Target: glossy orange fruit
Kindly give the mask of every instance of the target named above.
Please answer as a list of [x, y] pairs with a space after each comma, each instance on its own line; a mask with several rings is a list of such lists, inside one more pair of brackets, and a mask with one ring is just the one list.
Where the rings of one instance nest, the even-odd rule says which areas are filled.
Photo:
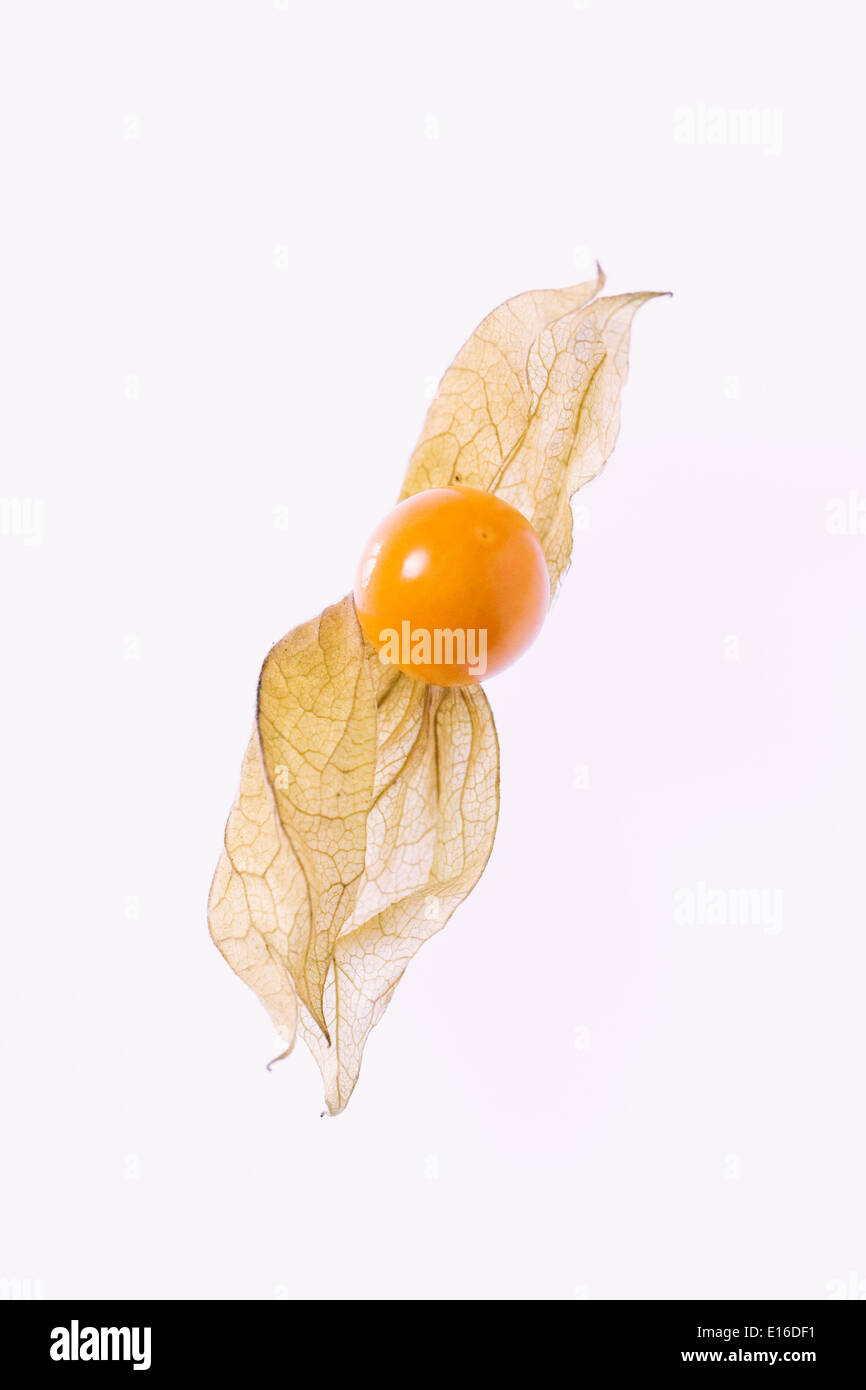
[[363, 634], [385, 659], [415, 678], [437, 685], [472, 684], [505, 668], [531, 644], [543, 624], [550, 598], [548, 569], [540, 543], [530, 523], [515, 507], [488, 493], [459, 485], [422, 491], [400, 503], [377, 527], [362, 554], [353, 594]]

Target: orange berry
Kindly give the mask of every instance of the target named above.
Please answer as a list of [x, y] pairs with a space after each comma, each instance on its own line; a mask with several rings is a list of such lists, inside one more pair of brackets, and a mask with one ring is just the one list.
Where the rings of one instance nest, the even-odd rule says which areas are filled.
[[544, 554], [531, 524], [516, 508], [489, 493], [459, 485], [422, 491], [400, 503], [377, 527], [362, 554], [353, 594], [363, 634], [387, 661], [416, 678], [437, 685], [472, 684], [501, 670], [519, 656], [537, 636], [550, 603], [549, 576]]

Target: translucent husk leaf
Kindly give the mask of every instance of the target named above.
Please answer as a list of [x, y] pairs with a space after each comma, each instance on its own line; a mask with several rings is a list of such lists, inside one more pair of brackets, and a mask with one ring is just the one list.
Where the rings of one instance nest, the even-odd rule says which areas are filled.
[[[367, 869], [355, 919], [339, 935], [325, 990], [325, 1010], [331, 1042], [329, 1046], [302, 1006], [300, 1028], [322, 1071], [330, 1113], [344, 1109], [357, 1079], [366, 1038], [383, 1014], [403, 972], [419, 947], [442, 928], [479, 879], [492, 848], [498, 812], [498, 750], [494, 723], [487, 698], [480, 686], [442, 688], [423, 685], [400, 673], [382, 702], [403, 707], [397, 739], [405, 751], [393, 776], [384, 781], [368, 821]], [[389, 741], [387, 711], [381, 746], [386, 761]]]
[[209, 913], [212, 938], [232, 967], [260, 996], [290, 1050], [298, 1024], [322, 1071], [330, 1113], [343, 1109], [357, 1080], [366, 1036], [381, 1016], [404, 969], [420, 945], [442, 927], [479, 878], [492, 847], [498, 811], [498, 757], [492, 713], [481, 687], [447, 689], [426, 685], [383, 665], [362, 638], [350, 596], [289, 634], [267, 655], [260, 679], [257, 724], [244, 761], [240, 794], [228, 822], [225, 846], [212, 887]]
[[289, 962], [289, 935], [295, 931], [308, 936], [303, 923], [309, 916], [309, 899], [301, 868], [289, 845], [278, 817], [273, 793], [265, 772], [258, 735], [253, 733], [242, 766], [240, 790], [227, 822], [223, 849], [211, 887], [208, 909], [211, 936], [232, 969], [254, 990], [289, 1048], [293, 1045], [297, 1026], [297, 997]]
[[619, 429], [621, 392], [627, 378], [630, 325], [639, 306], [658, 295], [653, 291], [592, 299], [605, 282], [599, 266], [596, 280], [566, 290], [530, 292], [507, 301], [489, 315], [465, 344], [439, 385], [408, 467], [400, 498], [428, 489], [458, 483], [497, 494], [529, 518], [545, 550], [553, 595], [570, 563], [572, 543], [571, 498], [578, 489], [598, 475], [614, 447]]
[[290, 633], [272, 648], [262, 667], [258, 696], [258, 730], [264, 768], [273, 791], [278, 818], [305, 878], [309, 908], [288, 932], [288, 965], [299, 997], [324, 1033], [328, 1033], [323, 1010], [324, 987], [339, 932], [352, 915], [365, 862], [366, 821], [373, 799], [377, 751], [377, 717], [369, 660], [350, 597]]
[[[232, 968], [257, 993], [290, 1050], [298, 1028], [320, 1067], [330, 1113], [343, 1110], [356, 1084], [366, 1038], [379, 1021], [407, 964], [423, 942], [441, 929], [478, 880], [492, 848], [498, 812], [498, 747], [492, 713], [481, 686], [434, 688], [383, 665], [361, 634], [350, 595], [285, 636], [267, 655], [260, 678], [256, 721], [211, 891], [208, 916], [212, 937]], [[401, 496], [454, 482], [495, 492], [527, 515], [542, 542], [555, 590], [569, 564], [572, 545], [571, 497], [600, 472], [615, 445], [633, 315], [652, 293], [595, 298], [605, 281], [600, 268], [593, 282], [562, 290], [528, 292], [504, 303], [483, 321], [445, 374], [411, 458]]]

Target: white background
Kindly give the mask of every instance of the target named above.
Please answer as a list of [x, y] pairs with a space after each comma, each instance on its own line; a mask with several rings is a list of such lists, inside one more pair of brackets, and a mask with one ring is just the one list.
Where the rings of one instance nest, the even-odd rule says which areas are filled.
[[[864, 1082], [864, 774], [866, 491], [862, 462], [862, 15], [856, 4], [605, 0], [508, 3], [7, 3], [0, 22], [3, 592], [1, 1277], [6, 1294], [267, 1298], [831, 1297], [866, 1293]], [[606, 472], [584, 493], [573, 569], [542, 637], [521, 664], [488, 685], [502, 741], [502, 817], [494, 856], [473, 898], [415, 960], [368, 1047], [360, 1084], [345, 1116], [324, 1121], [318, 1073], [303, 1048], [269, 1075], [275, 1040], [265, 1013], [209, 943], [204, 905], [251, 720], [259, 663], [273, 640], [347, 591], [366, 535], [392, 503], [435, 382], [475, 323], [508, 294], [583, 279], [597, 254], [615, 291], [674, 290], [638, 314], [619, 446]], [[759, 889], [771, 907], [754, 923], [715, 925], [683, 903]], [[750, 140], [737, 139], [740, 109], [760, 114]]]

